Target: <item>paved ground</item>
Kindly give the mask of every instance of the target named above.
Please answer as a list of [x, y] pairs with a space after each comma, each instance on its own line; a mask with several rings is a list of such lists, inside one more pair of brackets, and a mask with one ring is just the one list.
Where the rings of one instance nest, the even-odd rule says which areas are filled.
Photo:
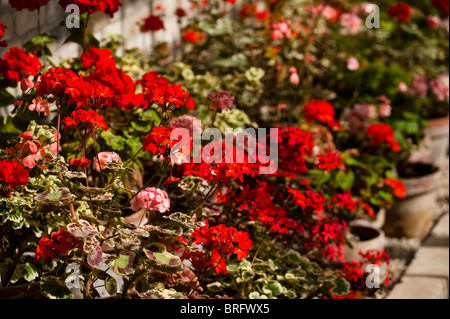
[[423, 241], [414, 256], [400, 280], [393, 288], [386, 299], [449, 299], [449, 230], [448, 179], [448, 165], [447, 163], [443, 178], [443, 184], [440, 191], [437, 206], [437, 222], [428, 238]]

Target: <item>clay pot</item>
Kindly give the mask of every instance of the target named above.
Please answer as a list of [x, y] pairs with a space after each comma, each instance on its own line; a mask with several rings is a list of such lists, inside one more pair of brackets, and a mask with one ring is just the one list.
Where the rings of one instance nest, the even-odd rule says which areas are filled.
[[363, 261], [363, 259], [359, 253], [360, 252], [365, 253], [370, 250], [383, 250], [385, 246], [385, 235], [383, 230], [379, 229], [366, 225], [354, 224], [350, 226], [350, 232], [355, 239], [354, 240], [350, 239], [350, 243], [352, 247], [348, 246], [344, 246], [344, 256], [347, 262], [354, 261]]
[[375, 218], [367, 216], [363, 218], [356, 219], [350, 222], [350, 226], [357, 225], [366, 226], [378, 229], [382, 229], [385, 223], [386, 215], [386, 210], [384, 209], [380, 209], [376, 214]]
[[440, 169], [430, 164], [416, 163], [414, 164], [409, 164], [408, 167], [411, 171], [415, 171], [417, 176], [402, 177], [401, 172], [398, 174], [405, 184], [407, 197], [403, 199], [397, 199], [391, 208], [387, 212], [385, 225], [383, 228], [387, 236], [415, 238], [421, 240], [425, 238], [431, 229], [433, 222], [434, 209], [437, 197], [437, 192], [440, 182]]
[[428, 120], [428, 124], [426, 130], [426, 135], [430, 137], [431, 141], [429, 145], [430, 152], [428, 156], [424, 162], [431, 164], [438, 167], [442, 167], [448, 153], [449, 141], [449, 116], [433, 119]]

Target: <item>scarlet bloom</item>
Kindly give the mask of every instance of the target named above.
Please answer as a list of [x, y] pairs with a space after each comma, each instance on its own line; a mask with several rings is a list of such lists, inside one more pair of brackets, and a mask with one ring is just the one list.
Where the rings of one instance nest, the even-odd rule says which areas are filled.
[[64, 129], [75, 128], [81, 123], [88, 123], [88, 130], [96, 127], [103, 128], [106, 132], [108, 129], [105, 119], [102, 115], [99, 115], [96, 111], [92, 110], [87, 111], [83, 109], [78, 109], [73, 111], [70, 117], [64, 118], [60, 123], [64, 125]]
[[142, 32], [153, 32], [165, 29], [164, 24], [160, 16], [152, 15], [151, 15], [144, 19], [143, 23], [140, 28]]
[[114, 66], [117, 64], [113, 58], [113, 52], [107, 49], [100, 49], [93, 47], [86, 52], [82, 54], [81, 59], [83, 69], [90, 69], [93, 65], [96, 68], [108, 66], [110, 65]]
[[328, 101], [313, 100], [303, 107], [303, 115], [305, 119], [312, 122], [317, 121], [335, 128], [341, 129], [339, 122], [335, 118], [335, 112], [334, 108]]
[[69, 252], [75, 249], [82, 249], [82, 244], [79, 239], [73, 236], [65, 229], [59, 230], [61, 231], [53, 232], [50, 237], [43, 237], [39, 242], [36, 251], [35, 257], [35, 261], [44, 260], [44, 262], [47, 258], [54, 259], [58, 258], [60, 259], [64, 258], [67, 254]]
[[183, 259], [188, 259], [196, 256], [194, 264], [203, 269], [203, 271], [208, 270], [214, 270], [217, 274], [221, 273], [226, 274], [227, 271], [225, 261], [228, 256], [235, 254], [239, 261], [249, 256], [249, 251], [253, 248], [253, 244], [248, 233], [243, 231], [239, 231], [234, 227], [228, 227], [224, 225], [220, 225], [212, 227], [204, 226], [194, 230], [192, 234], [196, 245], [202, 244], [207, 251], [211, 252], [211, 255], [208, 259], [205, 255], [201, 256], [197, 256], [188, 251], [183, 257]]
[[151, 132], [144, 138], [143, 143], [143, 151], [151, 152], [155, 155], [159, 155], [165, 153], [172, 143], [170, 137], [171, 130], [161, 126], [153, 128]]
[[370, 138], [370, 142], [373, 147], [378, 147], [384, 144], [390, 148], [395, 152], [399, 152], [401, 149], [398, 143], [395, 139], [393, 129], [389, 125], [380, 123], [376, 123], [369, 126], [366, 131], [366, 135]]
[[80, 9], [81, 14], [88, 12], [88, 13], [93, 14], [99, 11], [103, 12], [110, 15], [111, 18], [118, 10], [121, 5], [120, 0], [59, 0], [60, 6], [65, 10], [69, 4], [73, 4], [77, 5]]
[[37, 93], [42, 96], [45, 95], [53, 95], [57, 97], [63, 97], [67, 94], [69, 94], [73, 97], [77, 97], [81, 94], [82, 88], [82, 82], [78, 75], [72, 71], [64, 68], [56, 67], [57, 68], [52, 68], [41, 76], [40, 81], [36, 84], [37, 89]]
[[84, 157], [78, 158], [74, 157], [76, 158], [71, 158], [69, 161], [69, 163], [83, 169], [87, 166], [91, 164], [91, 161], [88, 159]]
[[393, 189], [393, 194], [397, 197], [401, 198], [405, 198], [407, 194], [406, 193], [406, 188], [404, 184], [400, 181], [394, 178], [386, 178], [385, 180], [385, 184]]
[[405, 3], [400, 3], [398, 4], [393, 4], [389, 7], [389, 11], [388, 12], [391, 17], [396, 18], [400, 21], [403, 22], [408, 22], [412, 13], [412, 10], [410, 6], [409, 6]]
[[330, 150], [326, 150], [326, 154], [324, 155], [319, 155], [318, 158], [318, 163], [316, 164], [316, 168], [329, 171], [329, 172], [333, 170], [333, 169], [340, 168], [345, 169], [345, 166], [343, 160], [343, 156], [337, 152], [334, 152]]
[[29, 179], [29, 171], [22, 166], [16, 162], [11, 162], [7, 160], [2, 160], [0, 163], [0, 184], [1, 186], [0, 191], [0, 195], [8, 198], [11, 196], [9, 190], [5, 188], [8, 186], [10, 189], [15, 190], [18, 186], [27, 184]]
[[5, 80], [10, 81], [20, 82], [22, 78], [25, 78], [29, 76], [37, 76], [42, 67], [41, 63], [37, 57], [34, 53], [31, 55], [25, 51], [17, 47], [12, 47], [9, 52], [5, 53], [3, 60], [0, 57], [0, 73], [2, 73]]
[[[0, 40], [4, 37], [4, 30], [8, 28], [4, 25], [4, 24], [0, 22]], [[6, 41], [0, 41], [0, 48], [1, 47], [7, 47], [7, 45]]]
[[9, 0], [10, 5], [15, 9], [21, 11], [19, 10], [27, 9], [30, 11], [36, 10], [36, 9], [49, 3], [50, 0]]
[[445, 0], [432, 0], [432, 2], [434, 6], [442, 11], [448, 15], [449, 13], [449, 1]]
[[206, 33], [205, 33], [201, 31], [190, 30], [186, 30], [184, 33], [183, 37], [186, 41], [194, 43], [199, 43], [203, 42], [206, 38], [207, 37]]

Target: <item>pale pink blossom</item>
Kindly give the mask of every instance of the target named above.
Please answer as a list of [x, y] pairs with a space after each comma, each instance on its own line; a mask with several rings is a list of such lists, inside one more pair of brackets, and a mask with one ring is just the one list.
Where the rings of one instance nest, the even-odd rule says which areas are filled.
[[354, 71], [359, 69], [360, 65], [359, 61], [353, 56], [352, 56], [347, 59], [347, 67], [350, 71]]
[[427, 95], [429, 90], [427, 81], [426, 77], [422, 75], [416, 74], [413, 79], [412, 85], [411, 87], [412, 93], [416, 96], [420, 98], [425, 98]]
[[28, 78], [23, 78], [21, 81], [20, 87], [23, 92], [27, 91], [29, 89], [33, 89], [35, 87], [35, 83]]
[[333, 22], [337, 20], [339, 16], [339, 12], [334, 8], [328, 5], [327, 5], [323, 8], [322, 12], [322, 16], [329, 21]]
[[300, 82], [300, 77], [299, 77], [297, 69], [295, 67], [291, 67], [290, 70], [291, 74], [289, 78], [290, 83], [295, 84], [293, 85], [298, 85]]
[[107, 166], [107, 164], [115, 162], [116, 163], [122, 163], [122, 161], [120, 157], [117, 153], [113, 152], [102, 152], [98, 153], [98, 160], [96, 156], [94, 159], [94, 169], [99, 172]]
[[398, 85], [398, 91], [402, 93], [407, 93], [408, 91], [408, 87], [406, 83], [404, 82], [400, 82]]
[[173, 126], [177, 128], [183, 128], [187, 129], [190, 133], [201, 134], [202, 134], [203, 128], [202, 122], [198, 119], [196, 117], [185, 114], [173, 120], [168, 125]]
[[208, 101], [212, 102], [210, 106], [210, 110], [214, 110], [218, 108], [222, 110], [232, 110], [235, 102], [235, 98], [229, 94], [230, 93], [226, 91], [224, 92], [211, 92], [208, 94], [207, 101]]
[[442, 102], [447, 101], [448, 103], [449, 99], [449, 75], [447, 74], [442, 74], [435, 79], [430, 81], [431, 90], [438, 101]]
[[137, 211], [143, 208], [149, 210], [157, 211], [163, 213], [170, 209], [170, 200], [166, 192], [158, 188], [152, 187], [147, 187], [136, 195], [133, 199], [132, 206], [133, 211]]
[[39, 113], [44, 112], [45, 117], [50, 115], [50, 108], [51, 104], [46, 100], [44, 100], [40, 97], [36, 97], [38, 98], [33, 99], [31, 104], [28, 107], [29, 111], [36, 111]]
[[431, 15], [427, 17], [427, 20], [429, 24], [432, 28], [432, 29], [436, 29], [440, 27], [442, 25], [442, 21], [440, 17], [436, 15], [431, 16]]
[[342, 30], [344, 34], [356, 35], [359, 31], [360, 30], [363, 23], [362, 19], [358, 16], [354, 14], [348, 13], [344, 13], [343, 15], [342, 13], [340, 20], [340, 24], [343, 29], [344, 30]]
[[272, 28], [271, 36], [274, 41], [281, 40], [284, 38], [290, 39], [292, 36], [292, 32], [290, 28], [291, 23], [292, 22], [288, 20], [286, 21], [282, 20], [281, 22], [275, 23], [275, 22], [271, 24], [271, 30]]
[[376, 106], [372, 104], [362, 103], [358, 103], [354, 105], [353, 110], [355, 114], [363, 119], [366, 118], [371, 119], [375, 119], [377, 116], [377, 110]]

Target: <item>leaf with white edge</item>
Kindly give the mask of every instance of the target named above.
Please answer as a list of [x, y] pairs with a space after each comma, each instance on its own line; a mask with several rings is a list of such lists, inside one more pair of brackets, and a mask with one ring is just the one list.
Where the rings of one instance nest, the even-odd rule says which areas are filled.
[[71, 291], [67, 288], [66, 283], [61, 280], [56, 278], [52, 278], [48, 280], [41, 286], [41, 289], [44, 294], [45, 295], [51, 299], [72, 299], [73, 295]]
[[103, 193], [105, 194], [100, 194], [93, 196], [89, 197], [87, 196], [83, 197], [84, 202], [85, 201], [90, 201], [88, 200], [95, 201], [109, 201], [113, 199], [114, 198], [114, 194], [110, 193]]
[[155, 231], [164, 234], [168, 235], [173, 236], [179, 237], [183, 235], [183, 230], [180, 228], [173, 229], [169, 229], [163, 228], [159, 226], [149, 225], [145, 225], [144, 228], [145, 229], [148, 231]]
[[155, 252], [144, 248], [143, 250], [145, 254], [148, 258], [152, 260], [158, 265], [164, 267], [177, 268], [181, 266], [182, 262], [180, 258], [166, 251], [166, 247], [163, 245], [159, 243], [153, 243], [149, 245], [151, 246], [155, 246], [160, 248], [160, 251]]
[[96, 246], [90, 251], [87, 257], [87, 261], [90, 266], [95, 268], [101, 266], [103, 263], [103, 252], [101, 246]]
[[35, 279], [39, 277], [39, 274], [35, 266], [29, 263], [27, 263], [23, 266], [22, 271], [22, 275], [25, 280], [29, 282], [33, 282]]
[[55, 191], [49, 190], [48, 190], [34, 197], [35, 201], [46, 201], [44, 200], [51, 201], [66, 201], [70, 199], [71, 198], [71, 194], [69, 189], [65, 188], [60, 188]]
[[111, 296], [115, 296], [113, 295], [117, 294], [117, 282], [114, 277], [110, 277], [105, 280], [105, 288], [109, 295], [110, 294]]
[[339, 295], [341, 296], [346, 295], [350, 292], [350, 288], [351, 288], [350, 284], [345, 278], [336, 276], [336, 278], [333, 282], [333, 287], [331, 291], [332, 294]]
[[87, 221], [80, 219], [78, 224], [76, 223], [72, 223], [67, 225], [67, 231], [75, 237], [82, 238], [91, 237], [96, 235], [100, 233], [100, 232], [94, 229], [93, 228]]
[[132, 265], [133, 267], [133, 262], [136, 254], [133, 252], [128, 252], [124, 254], [123, 254], [112, 261], [109, 266], [112, 271], [118, 275], [123, 276], [131, 274], [133, 272]]
[[195, 221], [194, 223], [193, 218], [183, 213], [177, 212], [178, 213], [173, 213], [168, 216], [164, 216], [162, 217], [170, 220], [176, 223], [180, 224], [189, 228], [195, 228], [196, 226]]
[[268, 299], [268, 297], [267, 296], [256, 291], [249, 293], [249, 299]]
[[68, 171], [63, 174], [63, 175], [68, 178], [70, 179], [75, 178], [85, 179], [86, 177], [85, 173], [83, 172], [78, 172]]

